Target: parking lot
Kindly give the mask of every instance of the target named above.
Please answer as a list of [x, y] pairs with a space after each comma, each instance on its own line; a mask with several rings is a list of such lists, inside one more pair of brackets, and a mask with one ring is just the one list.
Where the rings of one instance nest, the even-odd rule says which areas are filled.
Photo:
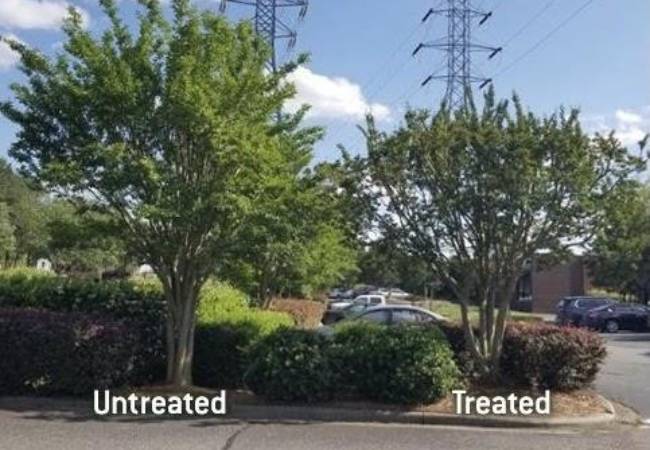
[[596, 388], [611, 399], [620, 401], [635, 409], [645, 420], [650, 420], [650, 333], [631, 333], [622, 332], [615, 334], [601, 334], [607, 341], [608, 355], [605, 364], [600, 373], [596, 382]]

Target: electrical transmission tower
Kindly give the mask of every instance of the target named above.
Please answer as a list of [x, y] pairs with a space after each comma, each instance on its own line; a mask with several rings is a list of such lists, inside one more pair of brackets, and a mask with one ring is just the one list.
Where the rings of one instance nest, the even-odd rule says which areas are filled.
[[481, 26], [492, 16], [492, 12], [481, 11], [472, 7], [472, 0], [445, 0], [446, 7], [440, 8], [430, 8], [421, 21], [426, 22], [433, 16], [441, 16], [447, 18], [447, 31], [446, 36], [433, 41], [420, 43], [413, 52], [413, 57], [424, 48], [432, 48], [443, 52], [446, 56], [446, 75], [430, 74], [420, 85], [424, 86], [433, 80], [442, 80], [446, 82], [445, 101], [449, 108], [456, 109], [465, 105], [473, 83], [479, 84], [480, 88], [485, 87], [492, 80], [472, 74], [471, 59], [471, 54], [475, 52], [489, 52], [488, 59], [491, 59], [501, 51], [503, 47], [491, 47], [472, 42], [472, 28], [476, 25]]
[[288, 47], [291, 48], [295, 45], [297, 33], [294, 29], [283, 21], [278, 13], [282, 10], [294, 8], [299, 8], [298, 17], [300, 20], [306, 15], [308, 6], [308, 0], [221, 0], [220, 7], [221, 12], [225, 12], [226, 7], [228, 3], [236, 3], [255, 7], [254, 25], [256, 33], [268, 44], [272, 52], [270, 59], [268, 63], [271, 70], [276, 71], [277, 67], [277, 61], [276, 42], [279, 40], [288, 40]]

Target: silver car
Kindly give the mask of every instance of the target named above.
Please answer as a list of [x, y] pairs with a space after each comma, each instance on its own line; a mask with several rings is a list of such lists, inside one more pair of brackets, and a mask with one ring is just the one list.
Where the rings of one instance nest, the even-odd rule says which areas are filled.
[[[336, 325], [353, 321], [365, 321], [379, 324], [388, 325], [408, 324], [417, 325], [432, 325], [449, 321], [443, 316], [419, 307], [404, 305], [382, 305], [375, 307], [371, 307], [356, 315], [344, 319], [336, 323]], [[333, 333], [333, 326], [325, 326], [319, 327], [319, 332], [328, 335]]]

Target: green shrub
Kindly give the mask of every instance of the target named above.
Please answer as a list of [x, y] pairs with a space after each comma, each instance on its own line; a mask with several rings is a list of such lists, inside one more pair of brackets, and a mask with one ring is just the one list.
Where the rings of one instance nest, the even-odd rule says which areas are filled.
[[265, 311], [249, 307], [246, 295], [225, 283], [210, 281], [202, 288], [198, 313], [198, 323], [195, 335], [195, 348], [193, 374], [195, 383], [202, 386], [218, 388], [238, 388], [243, 386], [243, 376], [248, 364], [247, 352], [252, 345], [265, 336], [281, 327], [289, 327], [294, 323], [289, 315], [277, 312]]
[[244, 379], [245, 383], [255, 394], [263, 396], [271, 400], [313, 402], [331, 399], [333, 392], [333, 375], [326, 346], [328, 342], [326, 338], [312, 331], [286, 328], [271, 334], [259, 342], [251, 351], [251, 364], [246, 373]]
[[580, 389], [587, 386], [593, 382], [606, 355], [604, 341], [595, 333], [587, 330], [570, 327], [559, 327], [554, 325], [530, 324], [519, 323], [509, 325], [505, 333], [501, 363], [502, 373], [508, 380], [518, 386], [529, 388], [564, 390]]
[[77, 395], [90, 393], [94, 389], [105, 389], [139, 381], [135, 362], [140, 352], [141, 338], [129, 325], [121, 321], [76, 313], [63, 314], [40, 310], [20, 309], [0, 309], [0, 394], [68, 394]]
[[436, 328], [426, 328], [407, 326], [385, 327], [369, 324], [355, 324], [337, 327], [330, 353], [336, 365], [337, 383], [340, 389], [349, 393], [355, 393], [367, 399], [389, 403], [413, 404], [433, 402], [448, 394], [451, 390], [462, 385], [460, 374], [453, 359], [453, 354], [449, 347], [443, 334]]

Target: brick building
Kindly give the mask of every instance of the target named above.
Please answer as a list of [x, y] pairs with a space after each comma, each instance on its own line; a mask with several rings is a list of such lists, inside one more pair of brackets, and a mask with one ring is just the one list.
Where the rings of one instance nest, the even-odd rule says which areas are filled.
[[590, 282], [584, 262], [582, 258], [577, 257], [568, 262], [549, 267], [538, 268], [534, 262], [528, 273], [521, 278], [518, 287], [518, 299], [512, 307], [519, 309], [524, 309], [539, 313], [554, 313], [557, 302], [563, 297], [586, 295], [590, 288]]

